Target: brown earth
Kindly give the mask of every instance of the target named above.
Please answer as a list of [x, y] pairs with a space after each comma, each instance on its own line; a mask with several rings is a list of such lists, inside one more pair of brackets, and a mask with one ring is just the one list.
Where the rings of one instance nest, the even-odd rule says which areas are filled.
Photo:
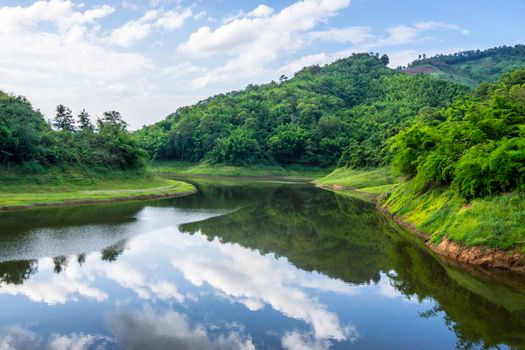
[[505, 250], [483, 246], [466, 247], [445, 237], [441, 242], [437, 243], [430, 240], [430, 235], [424, 232], [419, 230], [412, 224], [391, 213], [388, 209], [377, 204], [377, 207], [400, 225], [423, 240], [428, 247], [433, 251], [438, 254], [459, 262], [466, 264], [474, 265], [491, 268], [504, 269], [522, 273], [525, 273], [525, 255], [517, 249], [509, 250]]

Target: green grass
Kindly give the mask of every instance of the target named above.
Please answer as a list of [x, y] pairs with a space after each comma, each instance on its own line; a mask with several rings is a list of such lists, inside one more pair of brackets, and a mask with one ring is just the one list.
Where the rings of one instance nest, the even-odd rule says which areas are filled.
[[395, 176], [391, 172], [389, 168], [380, 168], [376, 169], [360, 170], [345, 168], [338, 168], [328, 175], [317, 180], [316, 183], [323, 186], [340, 186], [360, 192], [364, 192], [373, 195], [378, 195], [386, 191], [393, 186], [396, 180]]
[[0, 192], [0, 208], [6, 208], [24, 206], [61, 204], [72, 201], [76, 202], [87, 201], [103, 201], [129, 199], [140, 196], [158, 196], [179, 194], [195, 190], [194, 186], [183, 182], [165, 179], [159, 177], [143, 171], [108, 171], [103, 173], [84, 169], [56, 169], [29, 175], [18, 172], [1, 169]]
[[486, 245], [490, 247], [507, 250], [518, 246], [525, 253], [525, 194], [519, 193], [513, 193], [476, 199], [469, 203], [459, 197], [451, 189], [432, 189], [424, 193], [419, 193], [414, 183], [408, 182], [397, 186], [380, 198], [381, 204], [389, 209], [392, 213], [413, 224], [419, 229], [431, 235], [432, 240], [438, 242], [445, 237], [467, 246]]
[[238, 166], [218, 165], [203, 163], [193, 163], [169, 161], [170, 162], [159, 162], [153, 163], [150, 167], [150, 171], [157, 173], [170, 173], [180, 175], [226, 176], [243, 176], [250, 177], [254, 176], [267, 177], [293, 177], [308, 178], [312, 179], [324, 176], [329, 173], [331, 169], [315, 167], [309, 167], [296, 165], [284, 167], [276, 166], [255, 165], [245, 166]]

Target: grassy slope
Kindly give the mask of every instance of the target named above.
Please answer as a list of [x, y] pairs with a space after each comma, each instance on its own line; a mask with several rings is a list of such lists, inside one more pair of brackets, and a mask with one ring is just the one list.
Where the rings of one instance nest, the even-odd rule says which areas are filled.
[[356, 195], [364, 200], [380, 195], [379, 202], [393, 214], [414, 225], [420, 230], [430, 235], [434, 241], [438, 241], [445, 237], [467, 246], [484, 245], [496, 248], [507, 249], [518, 247], [525, 253], [525, 231], [523, 227], [525, 220], [525, 194], [511, 193], [499, 196], [486, 197], [467, 203], [448, 189], [433, 189], [424, 193], [419, 193], [411, 182], [403, 182], [396, 185], [396, 179], [388, 169], [384, 168], [365, 171], [340, 168], [323, 178], [316, 180], [317, 184], [330, 187], [336, 185], [343, 186], [354, 191], [336, 191], [345, 194]]
[[466, 246], [485, 245], [495, 248], [506, 249], [518, 247], [525, 253], [525, 231], [523, 227], [525, 220], [525, 194], [513, 193], [476, 199], [469, 203], [458, 197], [449, 189], [432, 189], [424, 193], [419, 193], [412, 182], [407, 182], [397, 186], [386, 193], [380, 199], [380, 203], [392, 213], [413, 224], [419, 229], [431, 235], [433, 241], [439, 241], [445, 236]]
[[91, 172], [87, 170], [73, 169], [53, 169], [44, 173], [31, 175], [22, 175], [16, 172], [3, 169], [0, 172], [0, 208], [24, 206], [59, 204], [70, 201], [104, 201], [137, 197], [138, 196], [154, 196], [173, 195], [193, 191], [193, 186], [183, 182], [164, 179], [145, 172], [134, 172], [112, 171], [104, 173]]
[[388, 168], [381, 168], [369, 170], [358, 170], [346, 168], [338, 168], [328, 175], [320, 179], [316, 180], [316, 184], [327, 187], [334, 186], [342, 186], [346, 188], [355, 190], [355, 192], [361, 192], [375, 196], [380, 195], [392, 187], [395, 182], [395, 177]]
[[156, 173], [173, 173], [181, 175], [196, 175], [219, 176], [259, 176], [264, 177], [268, 176], [285, 177], [293, 177], [316, 178], [324, 176], [330, 172], [330, 169], [313, 167], [297, 166], [282, 167], [276, 166], [265, 166], [261, 165], [247, 166], [236, 166], [214, 165], [203, 163], [193, 163], [170, 161], [168, 162], [157, 162], [152, 164], [150, 170]]

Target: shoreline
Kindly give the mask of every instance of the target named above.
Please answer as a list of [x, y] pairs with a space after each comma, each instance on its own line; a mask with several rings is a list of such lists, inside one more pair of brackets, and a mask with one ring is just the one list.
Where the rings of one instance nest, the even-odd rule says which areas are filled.
[[94, 204], [112, 203], [134, 201], [143, 201], [159, 199], [173, 198], [191, 195], [197, 193], [197, 189], [194, 190], [175, 193], [163, 193], [146, 195], [142, 195], [119, 197], [112, 198], [94, 199], [64, 200], [66, 201], [52, 203], [37, 203], [28, 205], [10, 206], [0, 206], [0, 212], [22, 211], [28, 209], [44, 207], [55, 207], [72, 206]]
[[[525, 275], [525, 255], [515, 248], [511, 250], [505, 250], [481, 245], [469, 247], [453, 241], [446, 237], [439, 243], [432, 242], [430, 235], [416, 228], [415, 225], [391, 213], [388, 208], [381, 206], [377, 200], [378, 196], [370, 194], [368, 198], [376, 204], [377, 209], [381, 211], [399, 225], [422, 240], [427, 247], [433, 252], [441, 256], [463, 264], [493, 269], [507, 270]], [[360, 194], [368, 194], [357, 189], [338, 185], [321, 185], [317, 184], [317, 187], [327, 190], [334, 191], [346, 191]]]

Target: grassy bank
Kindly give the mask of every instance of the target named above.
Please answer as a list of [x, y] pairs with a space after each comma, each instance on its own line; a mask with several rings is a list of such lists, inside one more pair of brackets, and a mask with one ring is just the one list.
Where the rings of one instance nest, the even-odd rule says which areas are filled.
[[48, 205], [77, 204], [110, 201], [155, 198], [187, 193], [196, 190], [193, 186], [183, 182], [164, 179], [143, 171], [108, 171], [104, 172], [85, 169], [53, 169], [43, 172], [37, 172], [29, 175], [16, 169], [0, 169], [0, 209]]
[[221, 176], [274, 177], [291, 177], [308, 178], [312, 179], [322, 177], [330, 173], [331, 169], [315, 167], [309, 167], [296, 165], [284, 167], [276, 166], [255, 165], [249, 166], [235, 166], [219, 165], [203, 163], [193, 163], [168, 161], [170, 162], [159, 162], [153, 163], [150, 167], [150, 171], [157, 173], [167, 173], [181, 175]]
[[525, 220], [525, 194], [515, 193], [479, 198], [469, 202], [455, 194], [452, 190], [445, 188], [434, 188], [423, 193], [411, 182], [402, 182], [394, 176], [390, 170], [386, 168], [367, 170], [359, 170], [340, 168], [325, 177], [316, 180], [317, 184], [336, 191], [365, 199], [378, 198], [378, 202], [392, 214], [430, 236], [432, 242], [439, 242], [445, 237], [466, 247], [483, 246], [506, 250], [519, 247], [525, 254], [525, 231], [523, 227]]
[[338, 168], [326, 176], [316, 180], [316, 184], [337, 190], [352, 190], [357, 194], [361, 193], [367, 196], [377, 196], [383, 193], [392, 187], [396, 181], [396, 177], [392, 173], [389, 168], [383, 168], [364, 170], [360, 170], [345, 168]]
[[424, 193], [419, 192], [414, 184], [409, 181], [397, 186], [386, 193], [379, 200], [381, 205], [388, 209], [391, 213], [412, 224], [418, 229], [430, 235], [432, 241], [438, 242], [446, 237], [467, 247], [478, 246], [482, 245], [505, 250], [520, 248], [525, 254], [525, 231], [523, 227], [525, 220], [525, 194], [513, 193], [476, 199], [469, 203], [456, 195], [449, 189], [432, 189]]

